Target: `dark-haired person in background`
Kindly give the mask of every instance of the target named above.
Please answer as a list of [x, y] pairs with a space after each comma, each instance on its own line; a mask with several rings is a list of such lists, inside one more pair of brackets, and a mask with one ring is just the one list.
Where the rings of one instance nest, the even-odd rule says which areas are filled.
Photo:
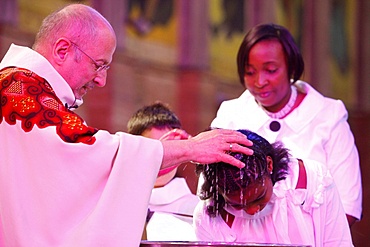
[[[197, 177], [195, 171], [195, 165], [187, 162], [184, 167], [180, 166], [176, 166], [160, 173], [154, 185], [149, 203], [150, 214], [147, 219], [146, 232], [147, 240], [154, 241], [189, 241], [196, 240], [194, 230], [192, 226], [193, 218], [193, 211], [199, 200], [198, 196], [192, 193], [188, 185], [197, 181]], [[183, 128], [179, 119], [169, 106], [159, 102], [154, 103], [144, 106], [136, 111], [129, 120], [127, 124], [127, 129], [128, 133], [161, 140], [186, 139], [190, 137]], [[189, 168], [193, 170], [193, 174], [188, 177], [175, 177], [178, 168], [185, 169]]]

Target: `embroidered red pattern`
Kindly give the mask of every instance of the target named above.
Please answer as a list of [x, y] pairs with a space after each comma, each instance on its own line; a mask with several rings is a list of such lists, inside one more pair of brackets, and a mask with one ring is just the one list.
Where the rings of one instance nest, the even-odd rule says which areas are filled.
[[96, 141], [94, 134], [99, 130], [85, 125], [82, 118], [65, 107], [59, 99], [47, 81], [29, 70], [12, 67], [8, 67], [0, 71], [0, 100], [1, 104], [0, 113], [0, 125], [4, 119], [9, 125], [14, 125], [17, 120], [21, 121], [22, 129], [26, 132], [30, 132], [35, 125], [40, 128], [45, 128], [55, 126], [57, 134], [63, 141], [70, 143], [79, 143], [92, 144]]

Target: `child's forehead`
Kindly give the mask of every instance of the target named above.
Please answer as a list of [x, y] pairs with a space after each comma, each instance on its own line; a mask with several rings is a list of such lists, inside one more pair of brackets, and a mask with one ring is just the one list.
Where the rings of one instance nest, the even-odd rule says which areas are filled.
[[266, 182], [267, 177], [266, 179], [265, 175], [264, 177], [250, 182], [245, 188], [241, 188], [241, 186], [239, 190], [229, 191], [226, 187], [223, 194], [226, 200], [229, 201], [238, 201], [242, 200], [244, 204], [245, 203], [251, 202], [256, 200], [260, 195], [265, 193], [265, 192], [271, 184]]
[[152, 128], [145, 130], [142, 134], [143, 136], [154, 139], [159, 139], [165, 134], [172, 129], [168, 127], [162, 128], [152, 127]]
[[239, 177], [232, 177], [233, 181], [232, 183], [228, 183], [220, 184], [219, 182], [219, 190], [220, 190], [222, 194], [234, 195], [240, 195], [242, 191], [243, 192], [249, 190], [254, 190], [257, 188], [266, 186], [266, 181], [267, 177], [265, 176], [256, 176], [250, 177], [252, 176], [248, 175], [249, 176], [248, 180], [241, 176]]

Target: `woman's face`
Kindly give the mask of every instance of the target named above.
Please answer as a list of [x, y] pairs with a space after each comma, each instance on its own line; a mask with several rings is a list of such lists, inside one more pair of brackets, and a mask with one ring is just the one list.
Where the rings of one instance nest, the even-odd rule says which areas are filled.
[[276, 40], [263, 40], [254, 45], [251, 49], [248, 57], [249, 63], [245, 68], [244, 82], [246, 87], [259, 103], [269, 111], [272, 112], [276, 112], [282, 109], [289, 100], [291, 90], [290, 89], [286, 59], [284, 53], [283, 48], [280, 42]]
[[248, 215], [253, 215], [257, 213], [262, 210], [263, 210], [270, 200], [273, 192], [273, 185], [271, 179], [267, 176], [265, 176], [261, 179], [257, 180], [249, 185], [248, 187], [240, 191], [234, 191], [230, 193], [223, 193], [223, 196], [227, 204], [237, 210], [244, 210]]

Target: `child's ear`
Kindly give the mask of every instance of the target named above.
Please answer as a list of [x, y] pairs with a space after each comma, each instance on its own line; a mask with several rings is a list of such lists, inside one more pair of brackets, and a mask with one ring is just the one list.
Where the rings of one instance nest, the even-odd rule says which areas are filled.
[[272, 174], [273, 170], [273, 161], [271, 157], [269, 156], [266, 157], [267, 163], [267, 169], [270, 174]]

